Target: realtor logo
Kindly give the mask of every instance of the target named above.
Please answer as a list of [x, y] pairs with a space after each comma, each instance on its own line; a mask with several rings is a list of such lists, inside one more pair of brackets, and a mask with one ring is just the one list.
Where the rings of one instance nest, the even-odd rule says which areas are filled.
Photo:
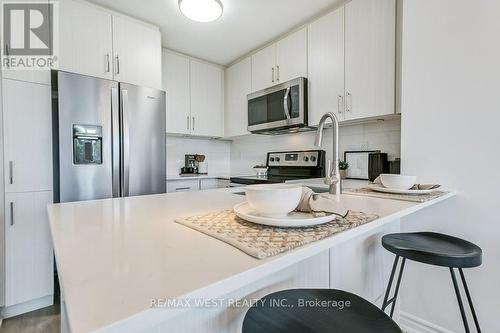
[[33, 1], [29, 2], [19, 1], [4, 1], [2, 4], [2, 67], [9, 69], [51, 69], [56, 59], [54, 45], [55, 38], [54, 27], [57, 26], [54, 22], [55, 16], [55, 3], [46, 1]]

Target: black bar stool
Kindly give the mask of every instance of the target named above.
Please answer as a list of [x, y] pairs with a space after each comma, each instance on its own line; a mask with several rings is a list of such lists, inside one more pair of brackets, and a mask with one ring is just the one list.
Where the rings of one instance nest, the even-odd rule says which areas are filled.
[[[400, 233], [385, 235], [382, 239], [382, 244], [384, 248], [396, 255], [391, 274], [385, 295], [382, 310], [385, 311], [386, 307], [392, 303], [390, 314], [392, 318], [406, 259], [437, 266], [443, 266], [449, 268], [457, 299], [460, 309], [461, 315], [466, 333], [470, 332], [463, 304], [454, 269], [458, 269], [477, 331], [481, 332], [478, 320], [473, 305], [471, 296], [462, 269], [480, 266], [482, 262], [482, 252], [481, 248], [474, 244], [465, 240], [447, 235], [429, 232], [418, 232], [416, 233]], [[393, 297], [388, 300], [395, 273], [400, 257], [403, 258], [401, 264]]]
[[247, 333], [350, 333], [370, 332], [403, 333], [398, 326], [388, 315], [371, 303], [356, 295], [341, 290], [329, 289], [291, 289], [270, 294], [262, 298], [249, 309], [244, 318], [242, 332]]

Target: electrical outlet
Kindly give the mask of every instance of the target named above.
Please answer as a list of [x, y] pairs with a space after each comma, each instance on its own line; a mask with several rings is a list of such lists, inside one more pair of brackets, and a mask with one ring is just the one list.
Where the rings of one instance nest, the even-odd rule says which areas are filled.
[[369, 146], [369, 143], [367, 142], [361, 142], [360, 145], [360, 149], [363, 150], [368, 150]]

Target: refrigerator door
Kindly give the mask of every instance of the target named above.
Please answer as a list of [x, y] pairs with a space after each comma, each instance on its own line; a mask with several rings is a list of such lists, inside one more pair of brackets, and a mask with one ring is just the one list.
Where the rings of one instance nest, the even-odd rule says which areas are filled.
[[121, 153], [122, 163], [121, 167], [122, 181], [122, 196], [131, 196], [166, 193], [166, 158], [165, 127], [165, 92], [149, 88], [120, 83], [121, 129]]
[[118, 83], [111, 81], [59, 71], [52, 74], [53, 106], [54, 189], [54, 198], [56, 202], [66, 202], [95, 199], [110, 198], [119, 194], [119, 182], [115, 178], [115, 188], [113, 188], [113, 158], [112, 125], [113, 121], [112, 114], [113, 104], [118, 116]]

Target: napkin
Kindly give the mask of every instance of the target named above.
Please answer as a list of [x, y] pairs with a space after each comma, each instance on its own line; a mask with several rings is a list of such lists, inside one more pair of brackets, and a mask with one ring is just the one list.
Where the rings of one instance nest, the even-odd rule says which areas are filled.
[[339, 202], [337, 200], [335, 196], [327, 194], [317, 194], [309, 188], [303, 186], [302, 198], [296, 210], [302, 212], [308, 213], [312, 213], [317, 216], [324, 215], [328, 213], [334, 214], [344, 218], [346, 217], [349, 211]]
[[[438, 184], [415, 184], [409, 189], [412, 190], [430, 190], [439, 188], [442, 185]], [[378, 177], [372, 182], [375, 184], [379, 184], [383, 186], [382, 181], [381, 183], [380, 177]]]

